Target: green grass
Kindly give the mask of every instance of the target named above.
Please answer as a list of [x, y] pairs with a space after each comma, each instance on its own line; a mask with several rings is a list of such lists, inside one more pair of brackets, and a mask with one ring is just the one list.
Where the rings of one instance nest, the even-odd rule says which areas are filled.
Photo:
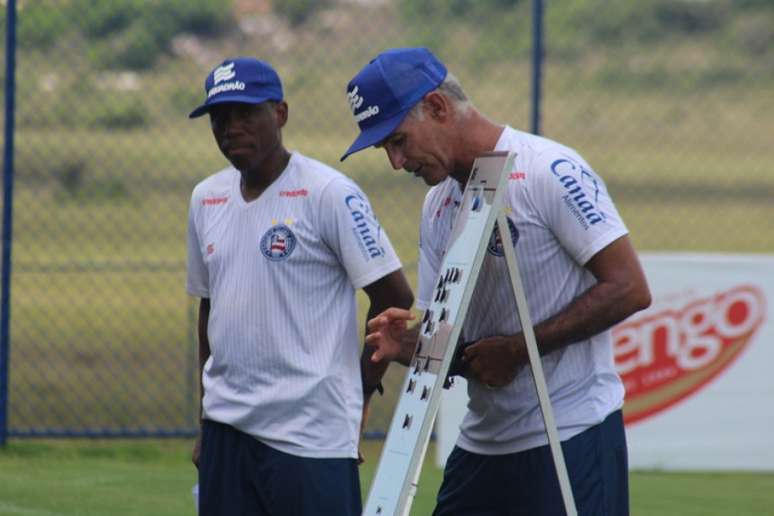
[[[196, 481], [196, 473], [190, 462], [191, 440], [94, 441], [90, 440], [26, 441], [11, 440], [0, 452], [0, 516], [102, 516], [123, 515], [186, 516], [195, 513], [190, 489]], [[630, 476], [631, 512], [633, 516], [749, 516], [766, 514], [774, 505], [774, 475], [749, 473], [693, 473], [633, 472]], [[430, 515], [442, 473], [434, 464], [434, 446], [431, 445], [412, 510], [412, 516]], [[362, 448], [367, 461], [361, 468], [362, 493], [366, 496], [382, 445], [381, 441], [367, 441]]]
[[185, 515], [194, 513], [190, 490], [195, 481], [194, 469], [185, 462], [186, 449], [191, 450], [188, 444], [181, 441], [157, 442], [138, 441], [134, 442], [66, 441], [36, 442], [10, 442], [0, 454], [0, 515], [37, 516], [73, 515], [86, 516], [131, 515]]

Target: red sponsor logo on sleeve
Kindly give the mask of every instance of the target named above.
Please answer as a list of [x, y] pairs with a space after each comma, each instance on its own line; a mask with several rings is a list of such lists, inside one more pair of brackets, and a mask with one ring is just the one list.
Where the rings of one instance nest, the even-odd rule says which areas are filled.
[[526, 179], [526, 173], [524, 172], [516, 171], [509, 174], [509, 180], [522, 180]]
[[616, 366], [626, 388], [626, 401], [624, 407], [624, 419], [627, 424], [641, 420], [666, 409], [697, 392], [730, 366], [741, 354], [766, 318], [766, 301], [763, 292], [754, 286], [742, 285], [709, 297], [690, 300], [681, 307], [652, 312], [648, 311], [615, 327], [612, 331]]

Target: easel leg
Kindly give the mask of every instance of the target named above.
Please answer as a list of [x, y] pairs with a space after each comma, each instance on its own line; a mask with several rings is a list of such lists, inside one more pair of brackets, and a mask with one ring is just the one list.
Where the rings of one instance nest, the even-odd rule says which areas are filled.
[[426, 440], [415, 472], [410, 486], [407, 500], [402, 516], [409, 516], [414, 499], [418, 489], [419, 478], [421, 474], [422, 468], [429, 444], [430, 438], [430, 433]]
[[530, 365], [552, 455], [567, 516], [578, 516], [558, 434], [546, 382], [523, 287], [507, 220], [504, 212], [497, 215], [497, 226], [503, 247], [516, 304], [527, 347]]

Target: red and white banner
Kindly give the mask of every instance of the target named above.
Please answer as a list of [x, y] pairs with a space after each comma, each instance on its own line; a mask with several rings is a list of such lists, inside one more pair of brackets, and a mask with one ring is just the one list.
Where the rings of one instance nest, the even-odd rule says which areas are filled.
[[[774, 261], [774, 257], [724, 255], [648, 254], [641, 258], [653, 296], [653, 305], [615, 327], [613, 333], [616, 363], [627, 390], [624, 414], [632, 469], [738, 470], [774, 470]], [[458, 386], [445, 394], [438, 420], [438, 463], [442, 464], [453, 446], [467, 401], [465, 391]]]
[[664, 255], [644, 256], [643, 262], [654, 299], [651, 307], [617, 326], [613, 332], [617, 366], [628, 390], [624, 410], [632, 468], [695, 469], [724, 470], [774, 470], [774, 288], [774, 258], [757, 256], [691, 255]]

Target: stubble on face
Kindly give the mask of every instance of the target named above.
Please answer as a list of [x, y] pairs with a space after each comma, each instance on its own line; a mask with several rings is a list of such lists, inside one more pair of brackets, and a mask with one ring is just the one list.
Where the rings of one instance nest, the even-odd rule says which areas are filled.
[[[384, 147], [393, 167], [402, 169], [418, 178], [422, 178], [427, 186], [434, 186], [444, 181], [449, 174], [452, 155], [450, 147], [445, 139], [444, 128], [429, 117], [425, 116], [419, 119], [410, 114], [398, 127], [379, 147]], [[395, 162], [399, 159], [394, 156], [400, 156], [400, 162]]]

